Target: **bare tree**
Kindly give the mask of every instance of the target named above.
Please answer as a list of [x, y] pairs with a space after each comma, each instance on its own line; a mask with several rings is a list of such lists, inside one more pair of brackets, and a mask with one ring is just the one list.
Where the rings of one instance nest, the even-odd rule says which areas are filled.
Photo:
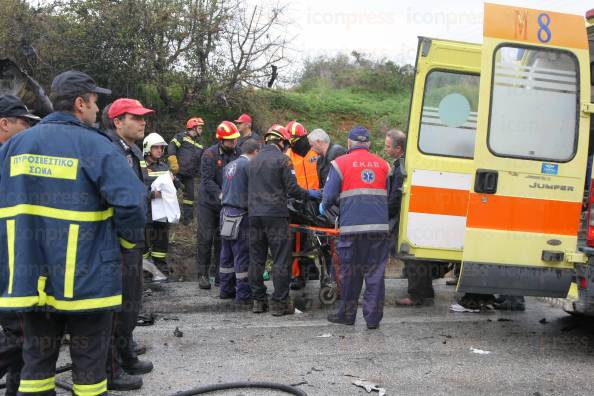
[[278, 69], [287, 65], [285, 54], [289, 40], [287, 34], [287, 22], [282, 20], [286, 9], [286, 5], [277, 4], [267, 10], [260, 6], [242, 7], [238, 5], [239, 10], [236, 23], [229, 26], [223, 33], [227, 47], [222, 48], [228, 50], [230, 65], [225, 77], [227, 90], [231, 90], [242, 84], [260, 87], [266, 86]]

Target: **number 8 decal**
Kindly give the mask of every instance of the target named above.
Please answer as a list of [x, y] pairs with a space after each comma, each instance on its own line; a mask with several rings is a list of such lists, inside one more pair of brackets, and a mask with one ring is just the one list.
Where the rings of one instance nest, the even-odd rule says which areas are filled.
[[551, 21], [551, 17], [545, 13], [541, 13], [538, 17], [538, 21], [539, 27], [537, 35], [539, 41], [543, 43], [548, 43], [552, 37], [552, 33], [549, 27]]

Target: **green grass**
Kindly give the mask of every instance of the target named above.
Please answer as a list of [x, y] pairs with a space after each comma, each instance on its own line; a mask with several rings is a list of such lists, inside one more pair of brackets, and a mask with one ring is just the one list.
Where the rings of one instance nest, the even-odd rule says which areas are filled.
[[353, 126], [361, 125], [369, 129], [373, 135], [373, 148], [376, 152], [383, 147], [383, 135], [389, 128], [397, 128], [406, 130], [410, 95], [409, 91], [393, 93], [364, 91], [351, 88], [341, 89], [333, 89], [322, 85], [309, 89], [262, 91], [257, 93], [264, 122], [271, 124], [275, 122], [284, 123], [293, 119], [300, 121], [310, 131], [316, 128], [321, 128], [328, 132], [334, 140], [341, 144], [346, 144], [346, 137], [348, 132]]

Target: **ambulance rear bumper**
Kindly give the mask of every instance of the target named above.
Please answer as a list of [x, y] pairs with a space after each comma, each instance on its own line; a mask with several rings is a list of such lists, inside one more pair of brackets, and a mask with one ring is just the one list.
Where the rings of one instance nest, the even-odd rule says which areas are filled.
[[574, 273], [573, 269], [567, 268], [550, 268], [526, 266], [503, 265], [497, 264], [470, 262], [464, 262], [457, 291], [465, 293], [494, 294], [525, 296], [534, 296], [566, 298]]

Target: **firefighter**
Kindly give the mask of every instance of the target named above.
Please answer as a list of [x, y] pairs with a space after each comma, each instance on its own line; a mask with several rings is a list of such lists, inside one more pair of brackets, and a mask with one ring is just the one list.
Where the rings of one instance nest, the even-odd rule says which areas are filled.
[[[123, 272], [123, 310], [115, 315], [112, 345], [109, 351], [107, 366], [108, 374], [108, 389], [113, 390], [132, 390], [142, 387], [142, 378], [137, 375], [152, 372], [153, 364], [149, 361], [139, 360], [134, 347], [133, 332], [137, 324], [142, 299], [143, 287], [143, 280], [142, 257], [145, 242], [144, 238], [134, 246], [123, 246], [122, 252]], [[145, 195], [145, 205], [149, 205], [149, 191], [144, 184], [148, 177], [146, 163], [135, 141], [143, 140], [146, 123], [145, 117], [155, 111], [145, 108], [138, 100], [127, 98], [121, 98], [113, 102], [109, 108], [108, 115], [114, 128], [109, 136], [116, 147], [127, 159], [128, 167], [132, 169], [138, 180], [143, 183]]]
[[[0, 324], [3, 330], [0, 334], [0, 379], [6, 374], [6, 388], [5, 395], [9, 396], [13, 396], [17, 394], [20, 378], [20, 372], [23, 366], [22, 351], [23, 334], [21, 317], [14, 313], [0, 313]], [[38, 122], [40, 118], [31, 114], [27, 108], [18, 97], [10, 95], [0, 96], [0, 147], [12, 136], [29, 128], [33, 122]]]
[[182, 214], [182, 224], [188, 225], [194, 217], [193, 211], [195, 199], [195, 179], [200, 178], [201, 166], [201, 159], [204, 149], [202, 145], [198, 141], [203, 131], [204, 122], [202, 118], [198, 117], [191, 117], [186, 124], [186, 131], [176, 134], [168, 146], [168, 161], [170, 169], [173, 174], [177, 176], [184, 187], [183, 191]]
[[96, 102], [98, 93], [109, 94], [109, 90], [97, 87], [92, 78], [82, 72], [68, 71], [57, 76], [52, 83], [50, 97], [56, 110], [27, 132], [12, 137], [0, 152], [0, 191], [12, 191], [12, 194], [0, 194], [0, 244], [0, 305], [2, 311], [22, 311], [24, 337], [23, 352], [23, 365], [18, 395], [55, 395], [55, 371], [62, 338], [67, 327], [70, 337], [70, 356], [72, 360], [73, 394], [78, 395], [107, 395], [105, 364], [114, 310], [120, 309], [122, 301], [122, 281], [119, 256], [120, 244], [130, 247], [142, 240], [145, 220], [145, 187], [130, 170], [124, 157], [119, 154], [107, 137], [92, 127], [98, 111]]
[[223, 195], [221, 217], [221, 237], [220, 280], [220, 298], [225, 299], [235, 298], [237, 304], [246, 305], [252, 303], [250, 286], [248, 280], [249, 254], [249, 219], [247, 215], [248, 207], [248, 178], [247, 169], [249, 161], [258, 154], [260, 147], [259, 143], [253, 139], [249, 139], [244, 142], [241, 156], [227, 165], [223, 171]]
[[[147, 214], [147, 223], [145, 235], [146, 242], [144, 258], [151, 258], [159, 270], [165, 275], [169, 275], [169, 272], [166, 260], [168, 251], [169, 239], [169, 222], [153, 221], [152, 218], [151, 205], [149, 204]], [[169, 166], [163, 159], [167, 145], [162, 136], [157, 133], [151, 133], [144, 138], [143, 143], [143, 154], [147, 167], [148, 178], [144, 181], [149, 189], [154, 181], [160, 176], [169, 173]], [[150, 196], [151, 200], [161, 198], [161, 191], [151, 191]]]
[[389, 232], [387, 201], [387, 192], [389, 188], [390, 166], [380, 157], [369, 152], [370, 142], [369, 132], [364, 127], [355, 127], [348, 133], [348, 153], [334, 160], [325, 186], [320, 211], [324, 212], [325, 208], [337, 203], [340, 208], [339, 224], [340, 236], [337, 245], [340, 262], [340, 303], [337, 312], [328, 315], [328, 321], [335, 323], [349, 325], [355, 324], [359, 296], [365, 279], [366, 288], [363, 300], [363, 313], [368, 329], [377, 329], [382, 318], [385, 292], [384, 273], [388, 258]]
[[241, 136], [238, 140], [237, 144], [240, 150], [242, 150], [243, 145], [248, 139], [252, 139], [260, 143], [262, 142], [262, 138], [259, 134], [252, 130], [252, 119], [250, 115], [244, 112], [235, 122], [235, 123]]
[[213, 270], [215, 277], [215, 287], [219, 282], [219, 271], [220, 249], [219, 220], [221, 209], [223, 169], [226, 165], [239, 157], [239, 151], [236, 145], [240, 135], [235, 124], [229, 121], [223, 121], [217, 128], [216, 133], [217, 143], [204, 151], [201, 163], [201, 181], [199, 187], [199, 206], [198, 210], [200, 221], [198, 225], [197, 240], [197, 263], [199, 279], [199, 288], [204, 289], [211, 289], [209, 277], [212, 251], [214, 255], [215, 263]]
[[271, 299], [271, 312], [274, 317], [294, 313], [294, 307], [289, 297], [291, 247], [287, 203], [287, 196], [305, 201], [309, 197], [319, 198], [319, 191], [302, 189], [297, 183], [291, 159], [283, 153], [288, 149], [291, 136], [285, 127], [275, 124], [264, 134], [265, 144], [259, 154], [248, 163], [248, 209], [250, 233], [250, 261], [248, 275], [253, 298], [253, 313], [262, 313], [268, 311], [268, 299], [263, 278], [268, 249], [270, 247], [272, 259], [272, 274], [274, 289]]
[[[303, 125], [295, 121], [292, 121], [287, 124], [286, 128], [291, 135], [290, 147], [287, 153], [293, 163], [296, 178], [299, 186], [307, 190], [312, 189], [318, 190], [320, 187], [317, 170], [317, 161], [319, 156], [311, 147], [309, 143], [307, 130]], [[305, 285], [310, 268], [316, 268], [313, 260], [306, 258], [294, 258], [292, 265], [292, 274], [291, 289], [296, 290], [302, 289]], [[305, 233], [294, 233], [293, 245], [296, 252], [307, 250], [309, 247], [310, 241]]]

